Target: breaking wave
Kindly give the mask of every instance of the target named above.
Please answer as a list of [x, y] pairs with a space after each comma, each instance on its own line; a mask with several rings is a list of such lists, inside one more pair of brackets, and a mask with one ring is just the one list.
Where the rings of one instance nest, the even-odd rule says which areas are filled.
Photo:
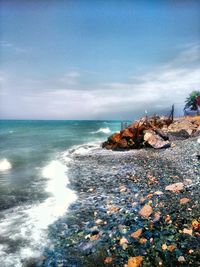
[[111, 132], [112, 131], [108, 128], [110, 127], [105, 127], [107, 128], [101, 128], [96, 131], [91, 132], [92, 134], [101, 133], [105, 133], [106, 134]]
[[[61, 160], [53, 160], [41, 170], [42, 176], [47, 179], [45, 190], [51, 195], [44, 201], [36, 204], [19, 206], [6, 211], [3, 215], [3, 217], [0, 221], [0, 237], [10, 241], [5, 244], [0, 245], [0, 261], [4, 267], [20, 267], [23, 265], [23, 261], [31, 257], [39, 257], [44, 246], [48, 244], [47, 234], [48, 226], [54, 222], [67, 211], [70, 204], [76, 200], [76, 193], [67, 187], [69, 183], [66, 171], [67, 169], [66, 165]], [[10, 249], [9, 244], [12, 246], [13, 243], [20, 244], [18, 248], [16, 247], [15, 251], [8, 253]], [[7, 165], [4, 161], [4, 167]]]

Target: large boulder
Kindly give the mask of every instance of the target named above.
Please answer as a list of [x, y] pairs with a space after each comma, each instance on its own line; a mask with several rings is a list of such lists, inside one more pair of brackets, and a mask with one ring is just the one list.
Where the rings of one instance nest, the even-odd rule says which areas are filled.
[[147, 130], [149, 131], [145, 131], [144, 136], [144, 142], [145, 144], [150, 146], [156, 149], [166, 148], [170, 147], [170, 145], [169, 141], [166, 141], [161, 138], [161, 136], [160, 136], [153, 131], [151, 130]]
[[197, 128], [197, 126], [192, 122], [186, 119], [178, 119], [180, 120], [175, 120], [168, 128], [168, 132], [171, 140], [176, 139], [186, 139], [190, 137], [196, 132]]
[[121, 131], [121, 137], [129, 138], [133, 138], [134, 136], [133, 130], [132, 132], [130, 129], [131, 128], [127, 128]]
[[120, 142], [121, 138], [121, 137], [120, 133], [115, 133], [109, 137], [108, 140], [108, 141], [112, 143], [116, 143]]

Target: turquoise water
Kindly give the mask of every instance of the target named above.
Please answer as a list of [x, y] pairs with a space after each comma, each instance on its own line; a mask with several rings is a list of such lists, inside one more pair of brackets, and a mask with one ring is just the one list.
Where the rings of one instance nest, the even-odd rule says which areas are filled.
[[46, 240], [49, 225], [66, 212], [69, 205], [76, 200], [76, 192], [74, 192], [67, 187], [69, 183], [67, 176], [67, 166], [69, 159], [68, 155], [71, 148], [81, 151], [82, 147], [86, 144], [97, 146], [113, 132], [120, 130], [120, 121], [8, 121], [2, 120], [0, 123], [0, 262], [6, 267], [17, 266], [21, 266], [24, 259], [39, 254]]

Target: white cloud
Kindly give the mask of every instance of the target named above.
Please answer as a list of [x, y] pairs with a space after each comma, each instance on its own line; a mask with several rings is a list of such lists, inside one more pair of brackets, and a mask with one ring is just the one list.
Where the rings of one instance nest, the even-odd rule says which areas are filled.
[[[20, 93], [13, 92], [15, 96], [15, 101], [18, 101], [18, 106], [12, 106], [12, 114], [21, 114], [27, 117], [36, 118], [75, 119], [88, 119], [97, 118], [102, 119], [106, 118], [110, 119], [131, 118], [135, 116], [142, 116], [146, 108], [149, 113], [162, 111], [165, 112], [170, 109], [171, 104], [175, 103], [176, 108], [181, 112], [184, 106], [184, 102], [187, 95], [193, 90], [200, 89], [200, 66], [198, 62], [199, 54], [199, 46], [195, 45], [188, 47], [175, 58], [166, 64], [155, 68], [148, 72], [143, 74], [127, 77], [127, 82], [120, 83], [115, 81], [108, 83], [97, 84], [90, 86], [83, 85], [82, 79], [89, 74], [83, 71], [71, 70], [61, 77], [39, 81], [36, 83], [32, 83], [32, 90], [25, 90], [26, 86]], [[3, 109], [5, 115], [9, 111], [11, 103], [9, 96], [4, 102], [8, 107], [4, 104]]]
[[81, 73], [77, 71], [70, 71], [68, 72], [62, 76], [59, 80], [63, 83], [67, 85], [77, 85], [79, 82], [79, 78], [81, 77]]

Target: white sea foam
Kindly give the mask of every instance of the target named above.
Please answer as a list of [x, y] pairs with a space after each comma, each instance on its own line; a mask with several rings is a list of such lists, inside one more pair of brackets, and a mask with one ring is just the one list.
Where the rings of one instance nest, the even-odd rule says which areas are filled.
[[77, 145], [72, 147], [71, 149], [64, 153], [63, 154], [63, 160], [64, 158], [65, 162], [68, 162], [69, 160], [69, 155], [85, 155], [89, 153], [89, 152], [93, 150], [101, 148], [100, 147], [101, 141], [95, 141], [97, 142], [92, 142], [81, 145]]
[[6, 254], [6, 246], [1, 245], [0, 262], [6, 267], [16, 266], [17, 267], [22, 266], [22, 260], [31, 257], [35, 257], [39, 256], [44, 246], [48, 244], [47, 233], [48, 226], [54, 222], [67, 211], [70, 204], [76, 200], [76, 193], [65, 186], [70, 183], [69, 182], [66, 172], [67, 168], [60, 160], [53, 160], [46, 166], [42, 170], [43, 177], [47, 178], [47, 184], [46, 191], [52, 195], [41, 203], [33, 205], [18, 207], [10, 210], [10, 212], [6, 211], [2, 220], [0, 220], [0, 235], [3, 238], [16, 241], [19, 240], [24, 239], [27, 244], [26, 247], [21, 247], [17, 252], [10, 254]]
[[0, 163], [0, 171], [5, 171], [11, 169], [12, 167], [11, 163], [5, 158], [1, 160]]
[[110, 127], [105, 127], [107, 128], [101, 128], [96, 131], [91, 132], [92, 134], [101, 133], [105, 133], [106, 134], [111, 132], [112, 131], [108, 128]]

